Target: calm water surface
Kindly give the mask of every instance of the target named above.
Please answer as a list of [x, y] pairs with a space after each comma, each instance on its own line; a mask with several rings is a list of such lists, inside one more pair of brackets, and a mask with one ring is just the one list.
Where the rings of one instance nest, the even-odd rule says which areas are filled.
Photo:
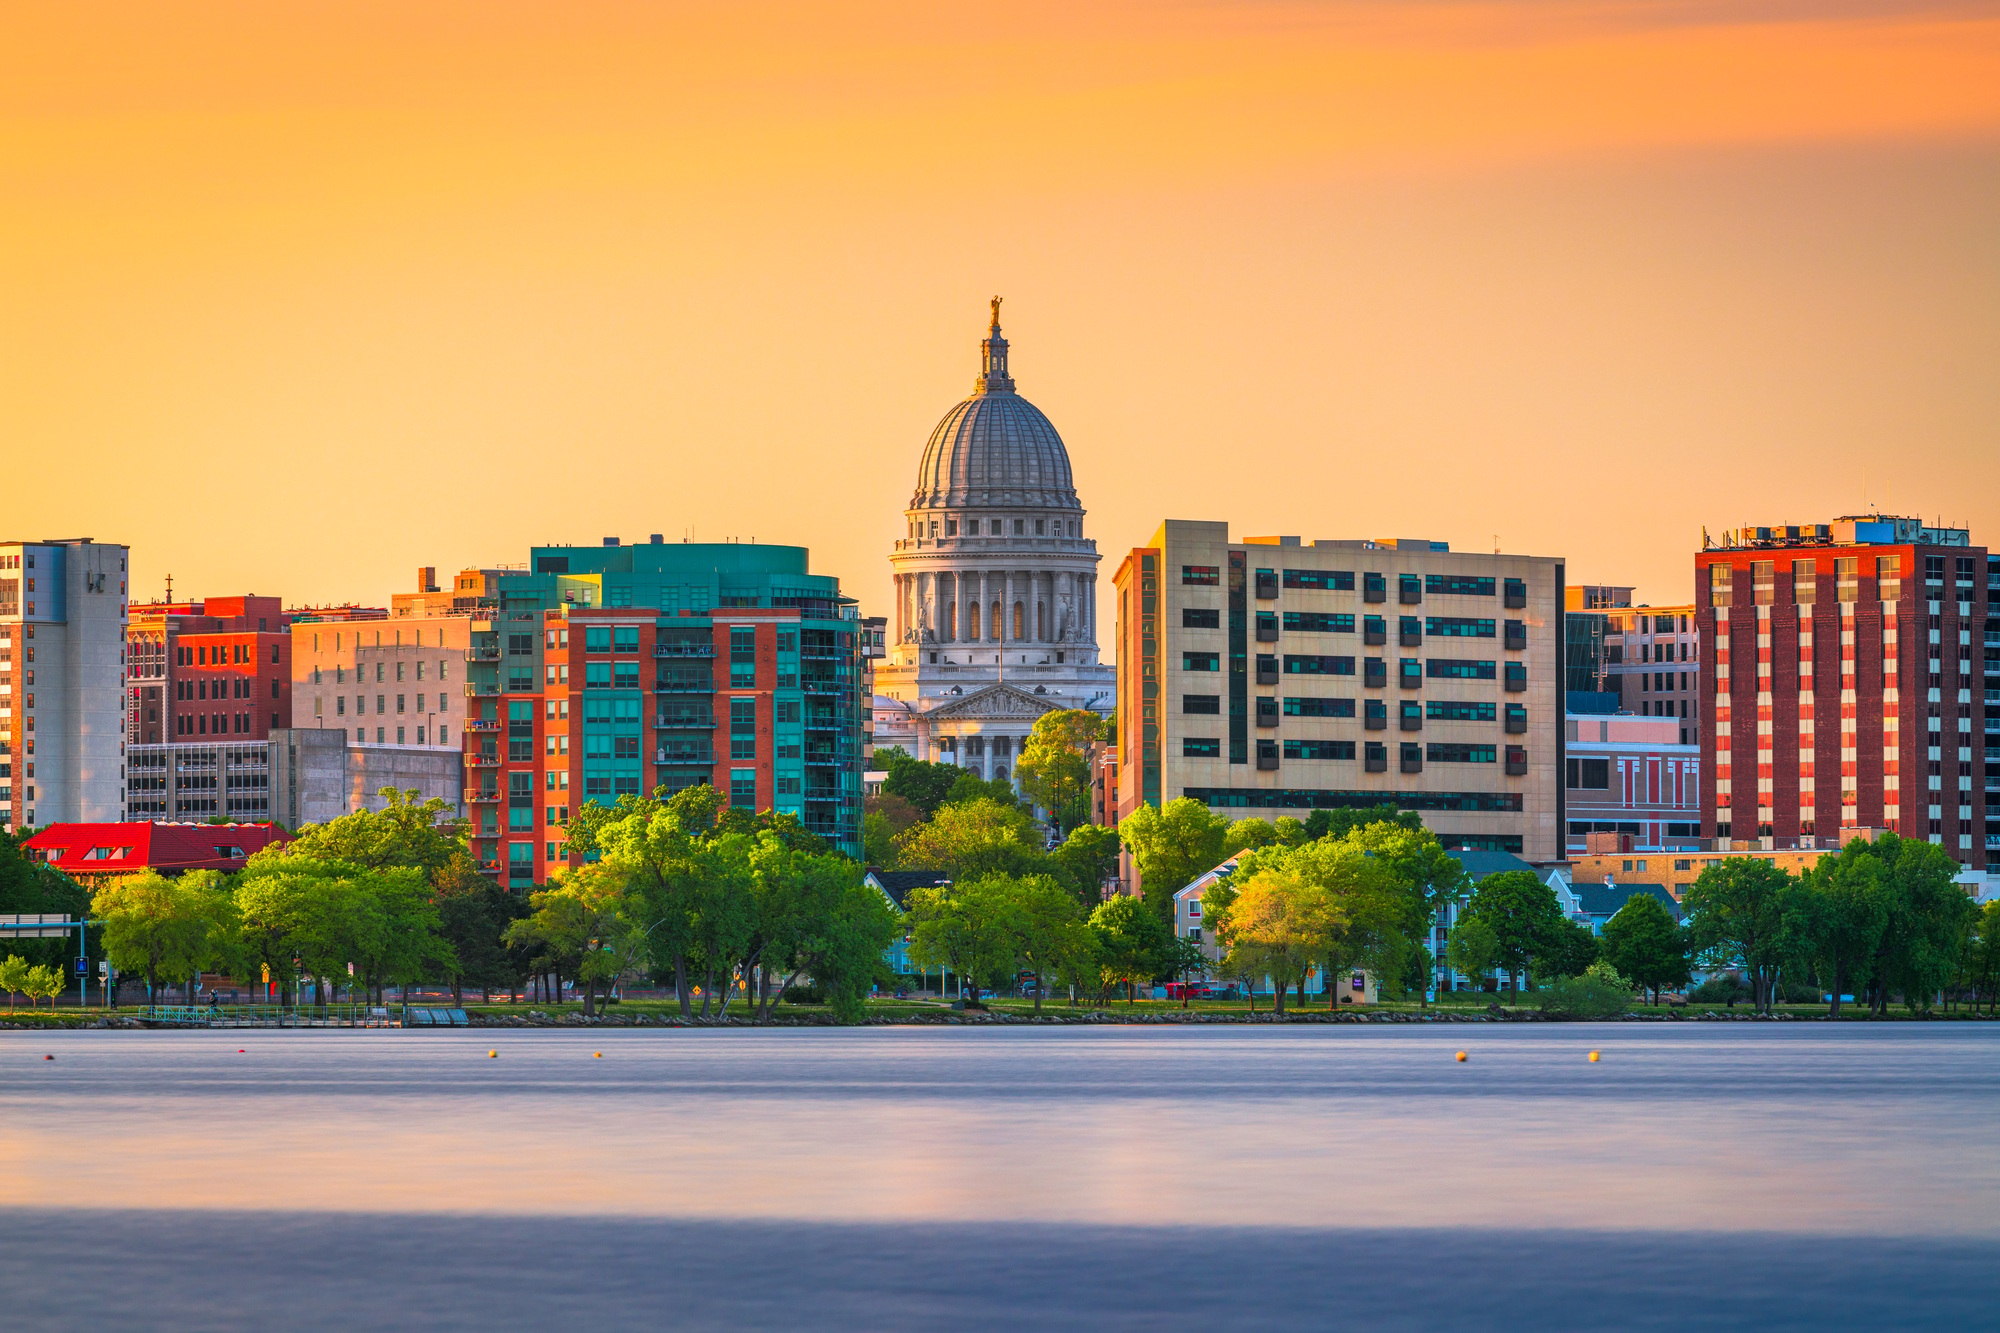
[[1273, 1319], [1358, 1316], [1394, 1327], [1616, 1326], [1905, 1327], [1984, 1323], [2000, 1294], [2000, 1026], [1744, 1026], [1157, 1029], [0, 1035], [0, 1206], [13, 1242], [0, 1250], [0, 1299], [30, 1327], [67, 1325], [81, 1312], [161, 1327], [253, 1327], [283, 1309], [285, 1322], [505, 1326], [566, 1314], [694, 1325], [979, 1326], [1258, 1327]]

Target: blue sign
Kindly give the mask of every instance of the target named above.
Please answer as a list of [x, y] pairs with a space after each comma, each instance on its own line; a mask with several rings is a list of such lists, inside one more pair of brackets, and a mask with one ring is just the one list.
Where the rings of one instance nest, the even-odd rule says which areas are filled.
[[74, 970], [77, 975], [84, 975], [87, 973], [87, 959], [80, 957], [74, 960]]

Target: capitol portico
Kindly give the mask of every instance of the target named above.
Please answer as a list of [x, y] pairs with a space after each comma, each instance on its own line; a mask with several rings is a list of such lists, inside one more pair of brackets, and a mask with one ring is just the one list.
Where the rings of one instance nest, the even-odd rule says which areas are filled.
[[891, 554], [896, 596], [887, 659], [876, 668], [875, 744], [902, 746], [918, 758], [958, 763], [988, 777], [1007, 777], [1034, 720], [1047, 711], [1083, 707], [1108, 715], [1114, 703], [1114, 669], [1100, 663], [1095, 630], [1098, 552], [1087, 536], [1064, 442], [1046, 416], [1014, 390], [996, 297], [974, 394], [947, 412], [925, 446], [902, 537]]

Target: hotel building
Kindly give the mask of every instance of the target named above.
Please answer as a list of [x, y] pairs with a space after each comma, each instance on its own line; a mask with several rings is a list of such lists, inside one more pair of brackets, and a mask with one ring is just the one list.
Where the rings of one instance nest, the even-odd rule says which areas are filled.
[[1986, 788], [1991, 688], [2000, 685], [1983, 656], [1990, 597], [1987, 553], [1963, 529], [1925, 526], [1919, 519], [1861, 515], [1815, 525], [1741, 528], [1694, 557], [1703, 676], [1703, 735], [1711, 739], [1703, 774], [1705, 832], [1717, 846], [1780, 849], [1837, 845], [1856, 830], [1886, 829], [1938, 843], [1963, 864], [1983, 871], [2000, 850], [1989, 846]]

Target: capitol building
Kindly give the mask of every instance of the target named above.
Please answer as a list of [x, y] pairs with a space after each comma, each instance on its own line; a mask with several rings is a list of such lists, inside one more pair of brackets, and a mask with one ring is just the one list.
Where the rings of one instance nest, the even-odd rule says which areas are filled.
[[1096, 632], [1099, 554], [1085, 527], [1065, 444], [1047, 416], [1015, 391], [996, 297], [974, 393], [944, 415], [923, 450], [905, 533], [891, 551], [896, 603], [887, 630], [886, 657], [875, 667], [875, 746], [899, 745], [917, 758], [961, 765], [987, 778], [1007, 778], [1035, 719], [1053, 710], [1087, 708], [1108, 716], [1114, 705], [1114, 667], [1100, 663]]

